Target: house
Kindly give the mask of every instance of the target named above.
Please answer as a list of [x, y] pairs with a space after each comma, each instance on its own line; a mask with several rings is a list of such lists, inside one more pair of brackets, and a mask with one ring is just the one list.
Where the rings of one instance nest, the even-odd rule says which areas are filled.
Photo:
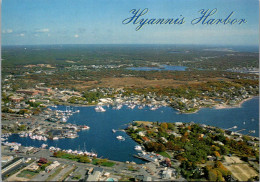
[[38, 94], [40, 92], [38, 90], [34, 90], [32, 89], [28, 90], [20, 89], [22, 90], [18, 90], [15, 92], [28, 95], [32, 95], [33, 96]]
[[34, 171], [38, 170], [39, 168], [40, 167], [36, 164], [34, 164], [30, 165], [27, 169], [27, 170]]
[[152, 178], [150, 176], [142, 175], [138, 175], [135, 177], [135, 181], [141, 182], [148, 181], [152, 181]]
[[49, 161], [45, 158], [39, 158], [41, 159], [37, 162], [41, 164], [45, 164]]
[[21, 100], [25, 99], [23, 97], [15, 96], [11, 96], [9, 99], [13, 102], [17, 103], [22, 101]]
[[146, 134], [142, 131], [139, 131], [137, 134], [142, 137], [146, 136], [144, 135]]
[[60, 164], [58, 161], [55, 161], [50, 165], [45, 168], [46, 173], [47, 172], [49, 172], [54, 169], [58, 167]]
[[216, 159], [216, 157], [214, 156], [207, 156], [207, 159], [210, 161], [215, 161]]
[[252, 141], [247, 141], [247, 144], [252, 146], [256, 146], [256, 143]]
[[13, 156], [10, 156], [2, 155], [1, 160], [2, 164], [5, 163], [9, 162], [9, 161], [13, 160]]
[[225, 145], [221, 142], [219, 141], [215, 141], [213, 142], [222, 146], [223, 146]]
[[161, 176], [162, 179], [171, 179], [172, 177], [172, 173], [173, 173], [172, 169], [165, 169], [167, 170], [163, 170]]
[[86, 180], [87, 181], [98, 181], [100, 177], [101, 177], [103, 172], [104, 172], [104, 169], [99, 167], [95, 167], [92, 172], [93, 173], [89, 174]]
[[165, 161], [165, 163], [167, 167], [171, 167], [171, 160], [168, 158], [166, 158]]

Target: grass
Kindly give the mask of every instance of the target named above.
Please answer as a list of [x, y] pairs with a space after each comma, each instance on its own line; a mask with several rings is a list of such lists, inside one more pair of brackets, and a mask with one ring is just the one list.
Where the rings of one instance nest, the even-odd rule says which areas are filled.
[[77, 174], [73, 174], [72, 180], [73, 179], [79, 180], [81, 178], [81, 174], [80, 173], [75, 173]]
[[92, 162], [92, 164], [97, 165], [106, 166], [107, 167], [111, 167], [115, 165], [115, 163], [113, 162], [107, 161], [107, 160], [103, 162], [99, 163], [100, 160], [103, 160], [101, 159], [93, 159]]
[[132, 166], [127, 166], [129, 171], [137, 171], [137, 169]]
[[24, 170], [20, 172], [17, 176], [17, 177], [21, 177], [30, 179], [34, 177], [34, 176], [38, 174], [39, 173], [35, 171], [34, 173], [34, 171]]
[[115, 163], [113, 162], [104, 162], [100, 164], [103, 166], [110, 167], [111, 167], [115, 165]]
[[159, 154], [170, 159], [171, 158], [169, 154], [168, 153], [164, 151], [165, 152], [161, 152], [157, 153]]

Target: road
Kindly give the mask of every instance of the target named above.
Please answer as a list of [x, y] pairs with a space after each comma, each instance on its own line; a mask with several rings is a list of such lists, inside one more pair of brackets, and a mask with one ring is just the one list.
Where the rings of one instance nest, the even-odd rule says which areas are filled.
[[[138, 175], [143, 175], [150, 176], [155, 180], [161, 180], [158, 174], [156, 173], [152, 175], [142, 168], [146, 164], [141, 165], [137, 164], [127, 164], [122, 162], [114, 161], [116, 163], [113, 167], [109, 167], [101, 166], [100, 167], [104, 168], [105, 171], [110, 173], [113, 174], [121, 174], [134, 177]], [[33, 159], [40, 159], [38, 158], [42, 157], [46, 158], [49, 161], [57, 161], [62, 164], [64, 164], [70, 166], [74, 165], [81, 169], [85, 169], [85, 170], [96, 167], [98, 166], [92, 164], [86, 163], [81, 163], [74, 161], [60, 158], [52, 157], [52, 153], [48, 151], [50, 150], [45, 149], [41, 149], [40, 151], [33, 154], [17, 153], [12, 152], [8, 151], [2, 151], [2, 155], [8, 155], [12, 154], [17, 156], [22, 157], [28, 158], [29, 157]], [[55, 170], [54, 170], [49, 173], [42, 173], [38, 175], [34, 179], [38, 181], [45, 181], [48, 177], [48, 176], [52, 174]], [[135, 168], [139, 168], [139, 170], [135, 171], [131, 171], [127, 169], [129, 165], [133, 166]], [[64, 171], [64, 175], [68, 170], [61, 170]]]

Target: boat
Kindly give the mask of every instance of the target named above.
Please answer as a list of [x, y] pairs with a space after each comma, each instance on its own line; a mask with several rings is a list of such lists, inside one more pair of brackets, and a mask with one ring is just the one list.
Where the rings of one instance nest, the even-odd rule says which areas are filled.
[[64, 115], [62, 118], [62, 122], [67, 122], [67, 119]]
[[136, 105], [132, 104], [128, 106], [130, 109], [134, 109]]
[[115, 137], [119, 140], [124, 141], [125, 139], [125, 138], [119, 135], [120, 136]]
[[115, 133], [117, 131], [113, 129], [112, 128], [112, 132]]
[[96, 108], [95, 106], [95, 111], [98, 112], [105, 112], [106, 110], [101, 106], [97, 106]]
[[255, 130], [249, 130], [249, 133], [255, 133]]
[[116, 109], [119, 110], [121, 109], [123, 105], [121, 105], [121, 104], [117, 106]]
[[145, 107], [141, 106], [138, 106], [138, 109], [143, 109]]
[[72, 139], [78, 137], [78, 136], [79, 135], [75, 134], [72, 133], [68, 135], [67, 138], [71, 138]]
[[134, 149], [138, 151], [142, 151], [142, 147], [138, 145], [136, 145]]
[[53, 140], [58, 140], [60, 138], [56, 137], [53, 137]]
[[82, 130], [86, 130], [90, 129], [90, 127], [85, 125], [82, 127]]
[[49, 145], [46, 144], [42, 144], [41, 147], [42, 148], [44, 149], [45, 148]]

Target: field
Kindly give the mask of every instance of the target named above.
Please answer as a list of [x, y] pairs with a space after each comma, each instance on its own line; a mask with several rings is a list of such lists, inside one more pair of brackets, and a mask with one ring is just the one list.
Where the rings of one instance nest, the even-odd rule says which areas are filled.
[[27, 170], [24, 170], [20, 172], [17, 176], [17, 177], [21, 177], [31, 179], [32, 178], [37, 174], [39, 173]]
[[123, 78], [104, 78], [99, 81], [72, 81], [73, 83], [71, 86], [80, 90], [97, 87], [109, 87], [113, 88], [132, 87], [140, 88], [147, 87], [171, 87], [176, 88], [179, 86], [183, 85], [196, 84], [205, 83], [208, 81], [214, 81], [223, 80], [227, 81], [230, 79], [224, 78], [204, 78], [198, 81], [195, 80], [191, 81], [185, 81], [169, 79], [156, 79], [150, 80], [140, 77], [127, 77]]
[[234, 177], [238, 179], [240, 181], [246, 181], [250, 178], [258, 175], [258, 173], [252, 168], [247, 165], [249, 164], [231, 164], [233, 165], [225, 166], [228, 170], [230, 170]]
[[231, 157], [225, 156], [225, 160], [227, 164], [227, 165], [224, 166], [229, 170], [230, 170], [234, 177], [238, 179], [240, 181], [246, 181], [250, 178], [258, 175], [258, 173], [246, 163], [242, 161], [237, 157]]

